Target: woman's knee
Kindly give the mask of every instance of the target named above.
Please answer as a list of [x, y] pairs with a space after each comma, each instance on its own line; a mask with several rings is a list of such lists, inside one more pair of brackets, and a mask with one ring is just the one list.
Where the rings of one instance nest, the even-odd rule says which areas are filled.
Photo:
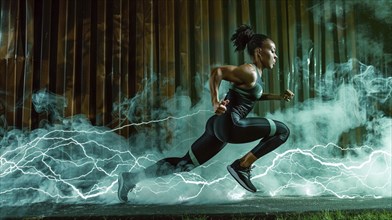
[[275, 122], [277, 126], [277, 133], [280, 139], [284, 142], [286, 142], [290, 134], [290, 128], [289, 130], [288, 126], [281, 122], [277, 121]]

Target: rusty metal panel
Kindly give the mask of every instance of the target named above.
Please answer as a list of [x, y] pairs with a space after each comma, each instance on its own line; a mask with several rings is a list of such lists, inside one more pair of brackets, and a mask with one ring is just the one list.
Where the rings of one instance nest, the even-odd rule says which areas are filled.
[[[348, 0], [339, 2], [303, 0], [299, 1], [247, 0], [123, 0], [116, 1], [106, 0], [95, 1], [55, 0], [2, 0], [0, 6], [0, 95], [1, 113], [6, 119], [7, 125], [25, 129], [32, 129], [40, 126], [40, 122], [53, 120], [48, 112], [36, 112], [31, 99], [33, 93], [43, 90], [64, 97], [67, 102], [63, 107], [57, 107], [58, 117], [71, 117], [84, 114], [94, 125], [102, 125], [114, 128], [132, 122], [127, 108], [114, 107], [140, 94], [138, 110], [132, 113], [139, 121], [154, 119], [154, 109], [159, 109], [163, 101], [175, 96], [177, 90], [181, 88], [182, 94], [189, 96], [194, 104], [198, 102], [208, 80], [211, 66], [218, 64], [239, 64], [251, 61], [245, 53], [236, 53], [231, 45], [230, 38], [236, 27], [243, 23], [250, 23], [257, 33], [267, 34], [275, 41], [278, 51], [279, 61], [276, 69], [263, 76], [266, 83], [266, 90], [277, 93], [288, 88], [296, 93], [294, 102], [301, 102], [317, 96], [316, 91], [320, 84], [328, 65], [338, 62], [346, 62], [348, 58], [362, 56], [357, 44], [358, 36], [356, 26], [358, 19]], [[275, 111], [293, 104], [276, 101], [269, 103], [258, 103], [254, 113], [261, 115]], [[387, 54], [379, 60], [386, 70], [391, 56]], [[133, 129], [128, 127], [120, 130], [121, 135], [127, 136]]]

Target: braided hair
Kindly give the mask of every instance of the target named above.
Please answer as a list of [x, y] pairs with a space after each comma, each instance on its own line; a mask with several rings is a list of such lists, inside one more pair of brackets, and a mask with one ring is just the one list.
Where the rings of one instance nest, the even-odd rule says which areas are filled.
[[271, 38], [263, 34], [256, 34], [249, 25], [243, 24], [237, 28], [236, 32], [232, 35], [231, 40], [232, 41], [234, 46], [235, 46], [235, 51], [243, 51], [247, 47], [247, 51], [250, 56], [253, 56], [254, 51], [257, 47], [261, 47], [264, 41]]

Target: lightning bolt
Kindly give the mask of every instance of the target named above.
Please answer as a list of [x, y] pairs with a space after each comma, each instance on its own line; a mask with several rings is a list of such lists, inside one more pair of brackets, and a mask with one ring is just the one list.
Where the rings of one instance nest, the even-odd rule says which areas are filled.
[[[294, 149], [288, 150], [280, 154], [275, 153], [275, 157], [272, 161], [271, 165], [263, 168], [265, 171], [252, 178], [255, 179], [261, 179], [272, 173], [277, 176], [285, 176], [288, 181], [275, 189], [268, 192], [272, 196], [283, 194], [290, 189], [302, 190], [308, 196], [332, 195], [341, 198], [370, 197], [379, 198], [383, 196], [374, 194], [377, 191], [383, 190], [386, 192], [390, 191], [391, 183], [391, 152], [383, 150], [376, 150], [369, 146], [364, 146], [348, 149], [344, 149], [332, 143], [325, 145], [316, 145], [309, 149]], [[366, 158], [357, 159], [354, 157], [336, 158], [329, 156], [323, 156], [317, 152], [328, 152], [329, 149], [338, 149], [342, 151], [357, 152], [371, 152]], [[371, 178], [375, 178], [382, 181], [374, 183]], [[306, 175], [309, 173], [316, 173], [319, 175]], [[281, 168], [282, 163], [287, 168]], [[322, 173], [325, 173], [323, 177]]]
[[[92, 126], [90, 129], [73, 130], [55, 129], [47, 132], [40, 136], [34, 138], [26, 143], [23, 143], [29, 138], [21, 134], [14, 136], [10, 135], [2, 140], [1, 147], [2, 152], [0, 158], [0, 178], [2, 182], [0, 190], [0, 195], [2, 195], [1, 203], [6, 204], [13, 199], [8, 198], [20, 194], [25, 194], [27, 201], [29, 196], [36, 197], [40, 196], [32, 196], [33, 192], [38, 192], [43, 200], [52, 199], [81, 199], [85, 200], [114, 192], [113, 188], [117, 182], [117, 175], [121, 167], [126, 167], [130, 170], [140, 167], [143, 167], [140, 162], [144, 160], [152, 162], [156, 162], [153, 154], [147, 154], [146, 156], [136, 157], [128, 150], [116, 150], [112, 146], [108, 147], [100, 138], [106, 135], [113, 135], [113, 132], [120, 130], [126, 127], [139, 126], [171, 120], [179, 120], [194, 116], [203, 112], [212, 112], [209, 110], [200, 110], [193, 113], [178, 117], [171, 116], [161, 119], [138, 123], [133, 123], [109, 130], [98, 130]], [[15, 184], [13, 183], [15, 178], [20, 180]], [[127, 143], [121, 143], [123, 146]]]
[[[151, 164], [157, 161], [153, 153], [137, 157], [128, 150], [117, 149], [105, 139], [106, 135], [113, 135], [114, 131], [130, 126], [138, 126], [170, 120], [182, 120], [208, 110], [199, 110], [197, 112], [179, 117], [171, 117], [139, 123], [134, 123], [110, 130], [99, 130], [95, 128], [75, 130], [54, 129], [42, 135], [37, 131], [32, 133], [29, 137], [15, 134], [3, 139], [1, 144], [0, 171], [1, 186], [0, 191], [2, 205], [21, 205], [32, 202], [49, 201], [73, 202], [82, 200], [95, 201], [108, 197], [115, 201], [117, 186], [117, 175], [122, 170], [131, 170], [143, 168], [146, 161]], [[325, 145], [316, 145], [308, 149], [301, 148], [289, 149], [280, 153], [274, 152], [254, 168], [252, 180], [261, 191], [260, 193], [271, 196], [297, 195], [318, 196], [328, 195], [340, 198], [372, 197], [377, 198], [390, 195], [391, 181], [391, 152], [387, 150], [376, 149], [370, 146], [345, 149], [333, 143], [329, 143]], [[218, 172], [211, 176], [205, 177], [200, 173], [223, 168], [222, 163], [213, 161], [188, 173], [179, 173], [142, 182], [131, 192], [136, 199], [144, 199], [143, 195], [161, 195], [153, 198], [161, 198], [170, 197], [173, 193], [177, 202], [190, 201], [205, 197], [212, 192], [218, 195], [226, 194], [229, 199], [242, 199], [248, 194], [225, 172]], [[345, 152], [346, 157], [337, 157], [330, 154], [334, 150]], [[119, 146], [126, 146], [127, 142], [119, 140]]]
[[[308, 149], [301, 149], [299, 148], [287, 150], [282, 153], [278, 153], [274, 152], [270, 164], [265, 166], [255, 166], [254, 171], [255, 175], [252, 180], [258, 188], [262, 189], [262, 194], [273, 196], [285, 196], [289, 195], [300, 196], [331, 196], [342, 199], [347, 198], [363, 198], [367, 197], [378, 198], [389, 196], [391, 185], [391, 162], [392, 157], [391, 152], [380, 150], [376, 150], [369, 146], [364, 146], [348, 149], [342, 148], [333, 143], [329, 143], [325, 145], [316, 145]], [[227, 174], [213, 177], [208, 179], [204, 178], [198, 173], [191, 172], [189, 173], [177, 173], [168, 177], [158, 178], [149, 182], [140, 183], [137, 188], [133, 192], [135, 196], [140, 193], [148, 191], [154, 198], [158, 198], [172, 194], [180, 189], [184, 190], [184, 185], [190, 185], [185, 188], [185, 191], [193, 189], [189, 194], [183, 193], [177, 198], [180, 202], [195, 199], [202, 195], [203, 189], [209, 192], [213, 191], [217, 194], [222, 193], [227, 194], [228, 199], [237, 200], [243, 199], [246, 195], [245, 190], [241, 189], [231, 176]], [[364, 153], [371, 152], [365, 158], [361, 157], [360, 158], [350, 157], [338, 158], [331, 156], [323, 156], [327, 151], [336, 149], [350, 153], [360, 152]], [[209, 170], [214, 163], [199, 168], [202, 170]], [[272, 179], [274, 184], [269, 183]], [[222, 164], [215, 164], [222, 167]]]

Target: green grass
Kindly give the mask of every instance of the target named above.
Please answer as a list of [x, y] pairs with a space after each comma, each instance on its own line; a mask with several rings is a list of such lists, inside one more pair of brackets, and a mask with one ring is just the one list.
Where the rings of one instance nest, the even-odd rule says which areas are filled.
[[322, 219], [325, 220], [344, 220], [348, 219], [355, 220], [373, 220], [371, 219], [377, 220], [391, 220], [392, 218], [392, 212], [391, 210], [387, 211], [378, 210], [376, 211], [372, 210], [368, 211], [327, 211], [311, 213], [301, 213], [281, 215], [277, 215], [277, 220], [295, 219], [318, 220]]
[[[315, 212], [293, 213], [282, 213], [259, 215], [245, 215], [221, 216], [209, 216], [205, 215], [191, 216], [184, 216], [179, 219], [186, 220], [203, 220], [222, 219], [245, 220], [271, 219], [278, 220], [348, 220], [392, 220], [392, 210], [357, 210], [355, 211], [329, 211]], [[172, 219], [177, 219], [176, 217]]]

